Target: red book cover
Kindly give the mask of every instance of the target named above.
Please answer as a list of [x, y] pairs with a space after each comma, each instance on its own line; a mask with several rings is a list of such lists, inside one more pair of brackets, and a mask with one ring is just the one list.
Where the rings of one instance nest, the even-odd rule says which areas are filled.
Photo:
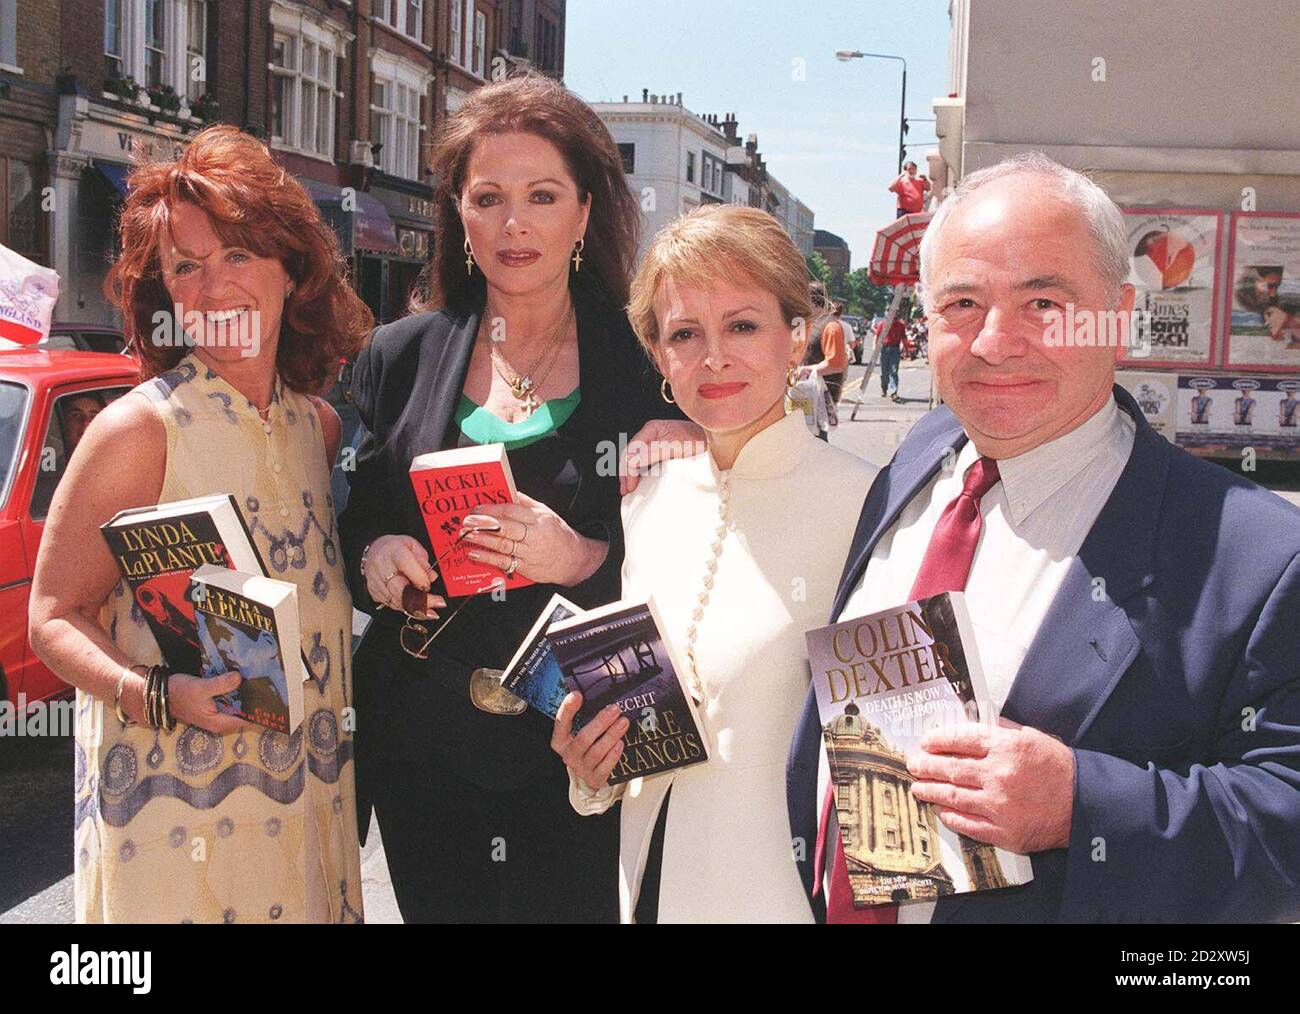
[[496, 588], [514, 589], [531, 584], [530, 580], [517, 573], [508, 579], [500, 569], [468, 558], [468, 552], [475, 548], [472, 543], [456, 542], [463, 520], [483, 506], [514, 503], [516, 491], [504, 445], [497, 443], [420, 455], [414, 459], [410, 468], [411, 481], [425, 522], [438, 571], [449, 596], [459, 597], [492, 591]]

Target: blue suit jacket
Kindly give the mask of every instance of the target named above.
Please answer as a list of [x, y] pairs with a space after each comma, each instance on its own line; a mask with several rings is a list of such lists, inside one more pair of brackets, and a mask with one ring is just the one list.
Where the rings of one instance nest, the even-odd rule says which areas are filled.
[[[1249, 921], [1300, 919], [1300, 511], [1269, 491], [1177, 448], [1153, 431], [1128, 393], [1116, 386], [1115, 399], [1138, 425], [1130, 460], [1069, 570], [1012, 684], [1003, 715], [1059, 737], [1075, 751], [1076, 785], [1069, 847], [1033, 854], [1034, 881], [1021, 887], [942, 899], [934, 916], [940, 922]], [[830, 619], [836, 621], [879, 539], [966, 437], [950, 409], [938, 408], [919, 421], [868, 492]], [[822, 746], [815, 698], [810, 690], [790, 749], [786, 782], [792, 836], [808, 844], [799, 869], [816, 915], [823, 917], [822, 896], [811, 898], [818, 759]]]

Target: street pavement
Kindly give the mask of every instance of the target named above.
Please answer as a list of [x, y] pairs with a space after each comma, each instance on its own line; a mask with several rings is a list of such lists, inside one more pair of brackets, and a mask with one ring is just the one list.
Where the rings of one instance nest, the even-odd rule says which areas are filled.
[[[69, 739], [0, 739], [0, 923], [67, 923], [73, 920], [72, 855], [72, 747]], [[839, 426], [832, 432], [831, 442], [879, 466], [886, 465], [909, 429], [930, 408], [930, 372], [925, 361], [905, 362], [900, 369], [900, 405], [880, 396], [879, 374], [870, 377], [855, 420], [851, 418], [860, 390], [864, 367], [850, 366], [839, 410]], [[402, 922], [392, 890], [378, 826], [372, 821], [366, 846], [362, 851], [363, 893], [366, 921], [378, 924]], [[1259, 471], [1251, 476], [1300, 506], [1300, 468], [1261, 462]]]

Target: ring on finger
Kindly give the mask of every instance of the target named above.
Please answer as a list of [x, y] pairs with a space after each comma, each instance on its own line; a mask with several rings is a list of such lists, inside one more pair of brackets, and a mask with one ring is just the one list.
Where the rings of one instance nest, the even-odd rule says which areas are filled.
[[514, 539], [507, 539], [511, 544], [510, 549], [508, 555], [514, 557], [515, 552], [518, 546], [518, 541]]
[[530, 526], [523, 522], [523, 536], [519, 539], [517, 544], [521, 545], [525, 543], [529, 534]]
[[517, 570], [520, 562], [518, 558], [512, 555], [510, 558], [510, 563], [504, 574], [508, 577], [512, 577]]

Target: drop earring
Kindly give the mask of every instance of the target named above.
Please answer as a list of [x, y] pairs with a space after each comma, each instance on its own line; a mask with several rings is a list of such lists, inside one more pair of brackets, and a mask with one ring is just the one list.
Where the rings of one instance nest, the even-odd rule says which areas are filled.
[[475, 261], [472, 252], [472, 250], [467, 236], [464, 241], [463, 249], [466, 256], [466, 263], [467, 275], [472, 275]]
[[580, 271], [582, 260], [582, 252], [585, 247], [585, 239], [581, 238], [576, 242], [572, 260], [575, 273]]

